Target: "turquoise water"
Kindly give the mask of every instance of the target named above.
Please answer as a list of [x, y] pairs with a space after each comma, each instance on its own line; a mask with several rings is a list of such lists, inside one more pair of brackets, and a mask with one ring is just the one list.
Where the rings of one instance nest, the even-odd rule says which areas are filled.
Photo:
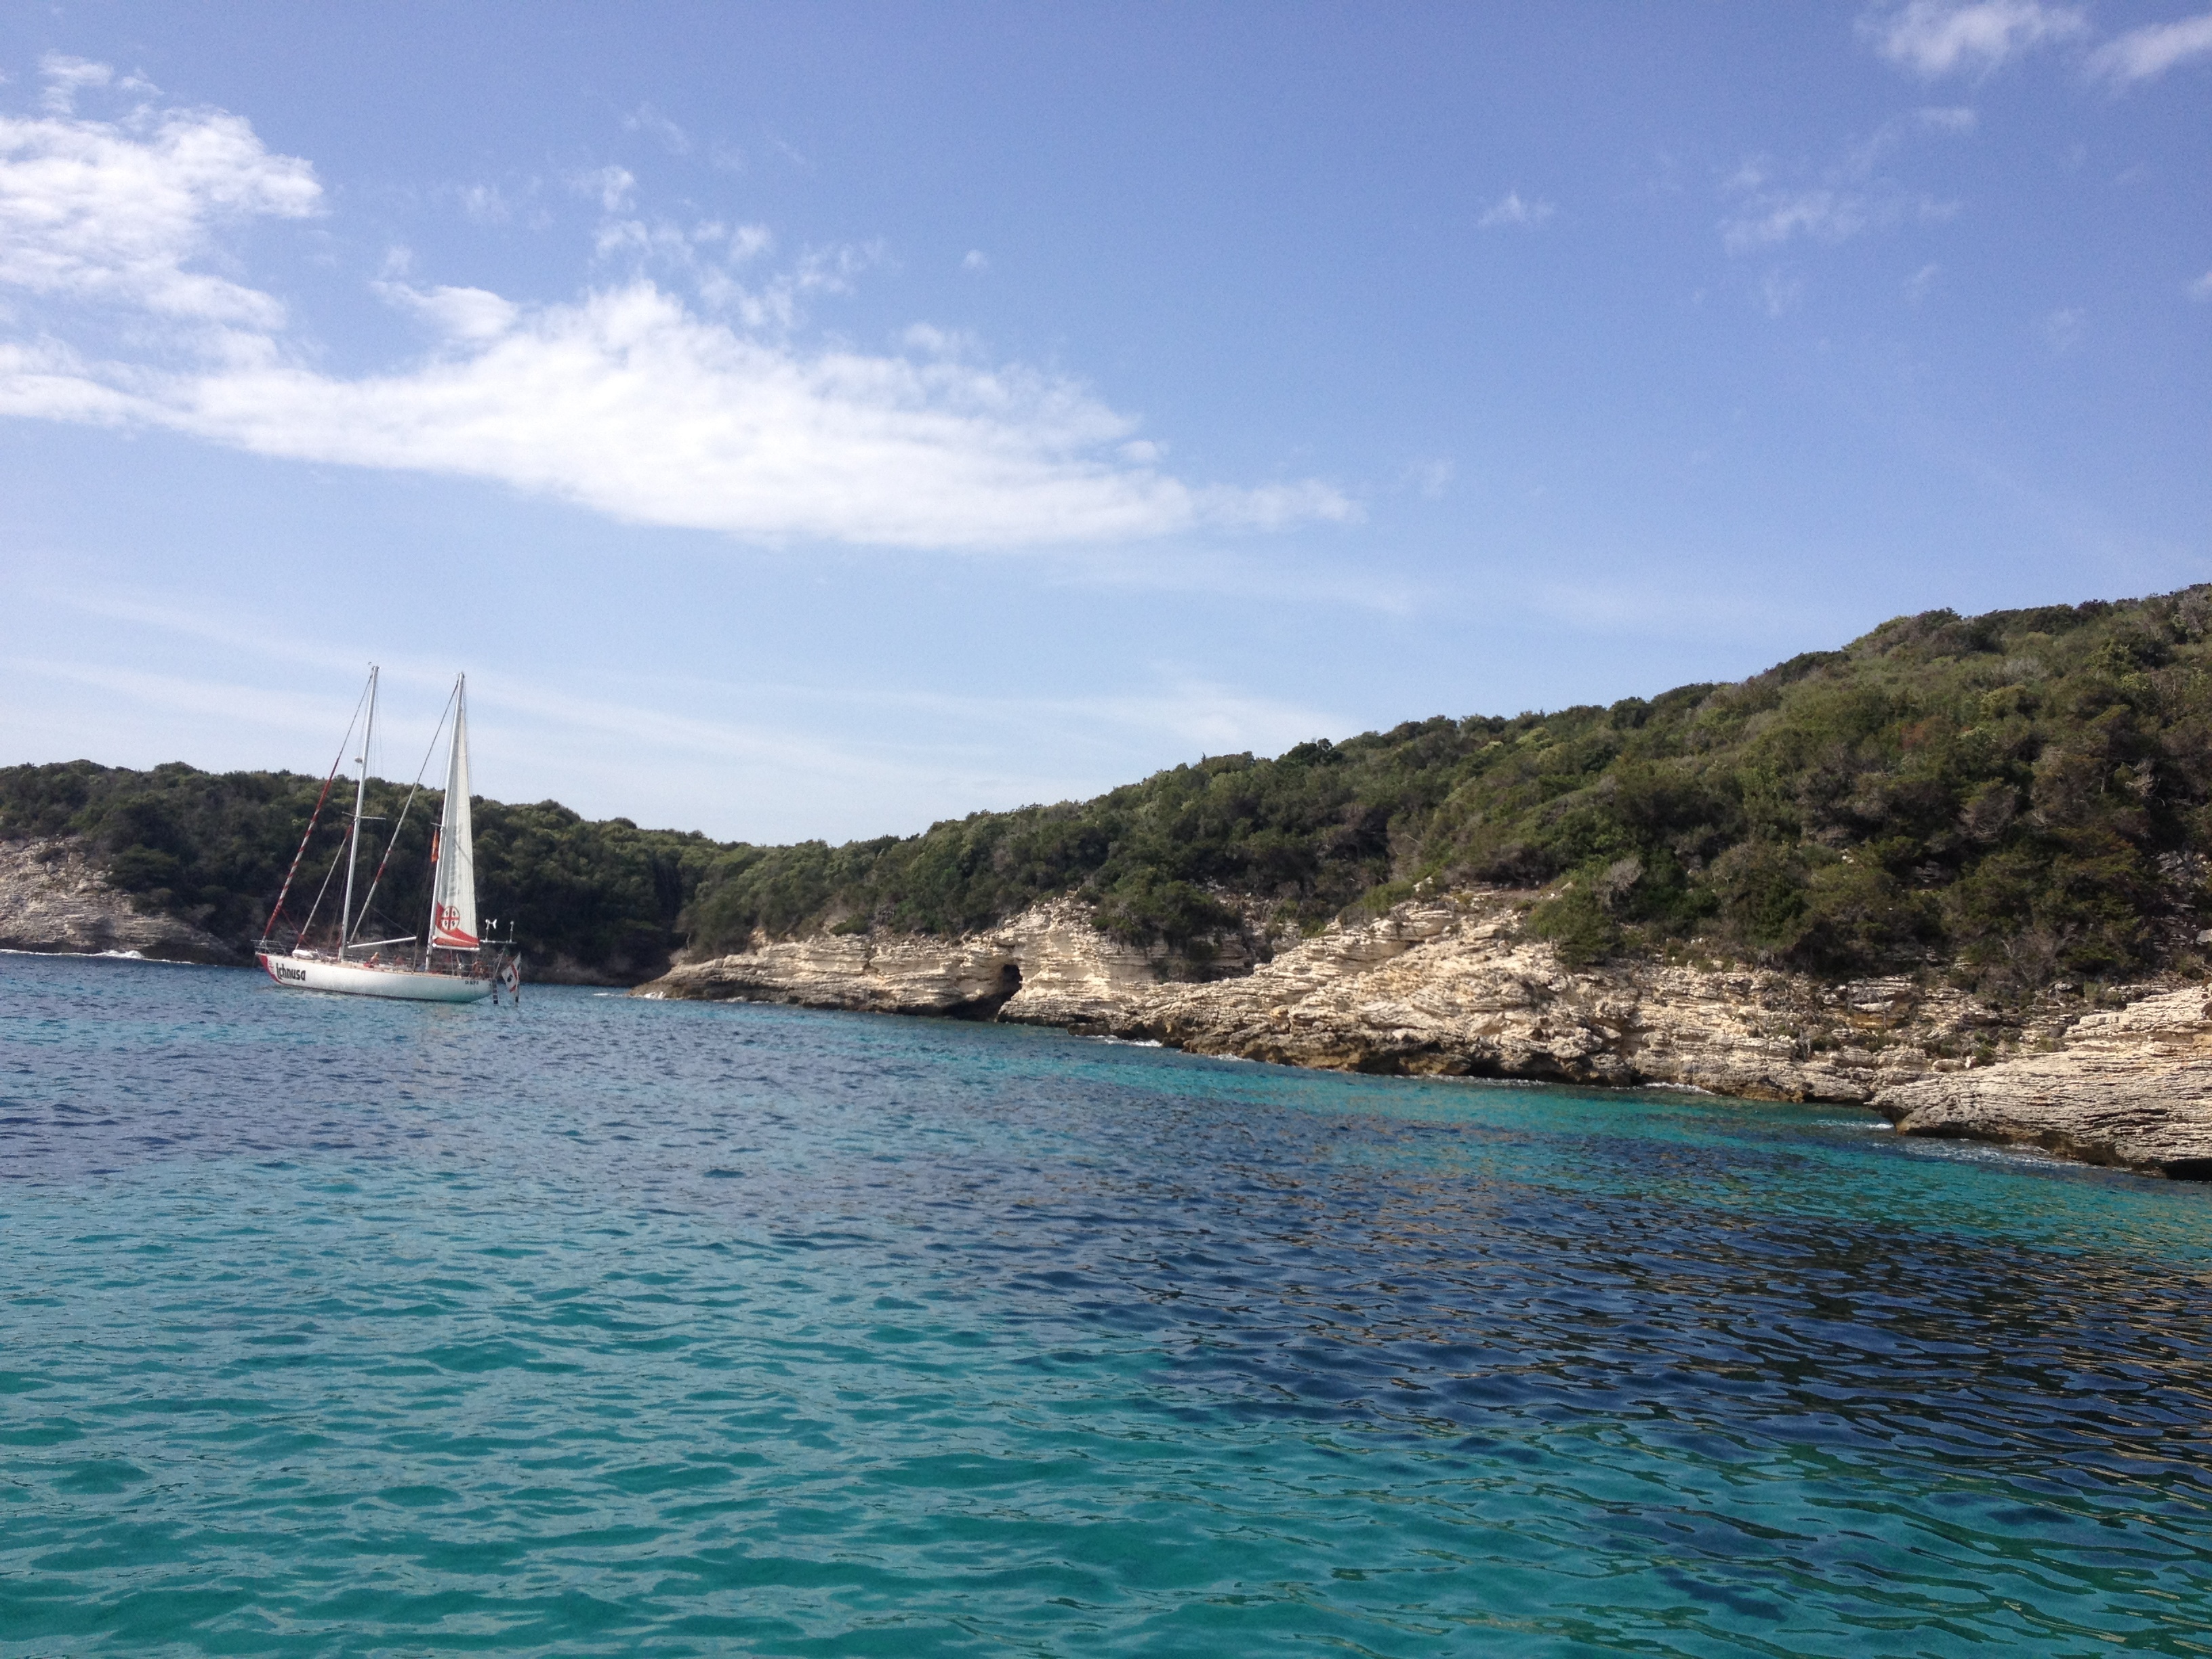
[[533, 987], [520, 1011], [381, 1005], [277, 992], [248, 972], [0, 955], [0, 1655], [563, 1653], [902, 1655], [2212, 1654], [2212, 1193], [2008, 1153], [1899, 1139], [1846, 1109], [1305, 1074], [1008, 1028], [636, 1000]]

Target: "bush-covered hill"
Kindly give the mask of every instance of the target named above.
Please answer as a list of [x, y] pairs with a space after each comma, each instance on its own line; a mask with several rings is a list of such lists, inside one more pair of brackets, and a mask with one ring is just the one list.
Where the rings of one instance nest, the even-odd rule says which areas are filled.
[[[477, 806], [482, 908], [514, 923], [533, 954], [623, 979], [652, 970], [678, 943], [707, 951], [823, 927], [956, 932], [995, 921], [1045, 895], [1075, 891], [1097, 902], [1100, 925], [1126, 938], [1165, 939], [1199, 957], [1255, 903], [1310, 926], [1352, 907], [1382, 908], [1429, 879], [1547, 887], [1531, 923], [1577, 958], [1675, 945], [1832, 974], [1955, 960], [1990, 988], [2024, 990], [2057, 976], [2124, 977], [2193, 957], [2212, 829], [2212, 586], [2147, 600], [1959, 617], [1945, 611], [1893, 621], [1840, 651], [1806, 654], [1747, 681], [1543, 714], [1427, 720], [1346, 741], [1305, 743], [1272, 762], [1231, 755], [1180, 767], [1088, 801], [975, 815], [907, 838], [764, 848], [582, 819], [556, 805]], [[250, 939], [277, 886], [319, 781], [289, 775], [116, 770], [78, 763], [0, 769], [0, 835], [80, 834], [107, 853], [118, 884], [228, 937]], [[433, 793], [418, 801], [379, 900], [393, 933], [417, 927]], [[378, 783], [371, 811], [394, 813], [400, 790]]]
[[1955, 957], [1992, 988], [2026, 988], [2057, 975], [2126, 976], [2192, 950], [2212, 830], [2212, 586], [2154, 599], [1960, 617], [1942, 611], [1892, 621], [1843, 650], [1803, 655], [1739, 684], [1683, 686], [1657, 697], [1509, 718], [1431, 719], [1342, 743], [1305, 743], [1273, 761], [1217, 757], [1081, 803], [977, 815], [908, 839], [726, 851], [710, 863], [686, 923], [696, 948], [824, 925], [957, 930], [1010, 913], [1040, 894], [1075, 889], [1100, 902], [1101, 924], [1126, 936], [1188, 940], [1230, 925], [1237, 898], [1269, 900], [1311, 925], [1351, 905], [1382, 906], [1427, 879], [1561, 885], [1533, 922], [1580, 958], [1686, 940], [1711, 951], [1836, 974]]

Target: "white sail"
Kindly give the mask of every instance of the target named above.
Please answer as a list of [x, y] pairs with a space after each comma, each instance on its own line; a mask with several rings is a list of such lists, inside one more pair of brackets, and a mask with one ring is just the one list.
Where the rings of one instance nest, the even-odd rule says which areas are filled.
[[464, 676], [456, 695], [455, 720], [441, 822], [432, 854], [435, 863], [430, 937], [432, 946], [474, 951], [480, 945], [475, 894]]

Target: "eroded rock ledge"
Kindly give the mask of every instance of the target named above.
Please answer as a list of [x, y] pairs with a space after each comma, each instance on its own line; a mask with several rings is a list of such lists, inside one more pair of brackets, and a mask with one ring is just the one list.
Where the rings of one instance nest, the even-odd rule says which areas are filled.
[[62, 840], [0, 841], [0, 948], [57, 953], [89, 954], [103, 951], [133, 951], [154, 959], [228, 963], [247, 961], [245, 953], [176, 916], [138, 912], [127, 895], [114, 889], [76, 842]]
[[1568, 969], [1550, 945], [1523, 937], [1519, 921], [1533, 895], [1488, 890], [1407, 902], [1373, 921], [1281, 940], [1273, 959], [1203, 983], [1177, 982], [1174, 960], [1103, 936], [1073, 900], [1044, 902], [993, 929], [954, 940], [864, 933], [784, 941], [679, 967], [634, 993], [646, 997], [760, 1000], [828, 1008], [996, 1018], [1163, 1042], [1197, 1053], [1359, 1072], [1522, 1079], [1621, 1086], [1681, 1085], [1742, 1097], [1869, 1104], [1907, 1132], [2017, 1141], [2144, 1171], [2199, 1177], [2212, 1174], [2212, 1030], [2203, 988], [2153, 985], [2124, 1011], [2102, 1013], [2060, 992], [2026, 1011], [1998, 1009], [1960, 990], [1908, 975], [1838, 985], [1790, 973], [1641, 962]]
[[2196, 1180], [2212, 1179], [2212, 1002], [2200, 985], [2144, 996], [2116, 1011], [2084, 1013], [2065, 1030], [2054, 1049], [1961, 1073], [1929, 1076], [1886, 1089], [1873, 1102], [1905, 1132], [2031, 1144], [2094, 1161]]

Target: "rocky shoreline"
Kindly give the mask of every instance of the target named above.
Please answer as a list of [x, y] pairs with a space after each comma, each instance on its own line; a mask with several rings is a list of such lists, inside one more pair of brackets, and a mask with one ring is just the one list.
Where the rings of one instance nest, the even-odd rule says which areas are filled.
[[[2146, 982], [2096, 1001], [2058, 986], [2024, 1008], [1983, 1001], [1932, 972], [1837, 983], [1775, 969], [1648, 960], [1571, 968], [1520, 927], [1533, 893], [1487, 889], [1415, 898], [1364, 922], [1333, 924], [1309, 939], [1255, 927], [1203, 962], [1109, 939], [1073, 899], [1046, 901], [994, 927], [955, 939], [859, 931], [756, 944], [745, 952], [682, 964], [632, 993], [651, 998], [758, 1000], [822, 1008], [1003, 1020], [1162, 1043], [1200, 1054], [1364, 1073], [1492, 1078], [1627, 1087], [1668, 1085], [1754, 1099], [1831, 1102], [1871, 1108], [1905, 1133], [2030, 1145], [2095, 1163], [2185, 1179], [2212, 1179], [2212, 994], [2182, 980]], [[62, 953], [135, 952], [152, 959], [239, 964], [247, 954], [183, 918], [139, 909], [72, 841], [0, 841], [0, 949]]]
[[2024, 1143], [2100, 1164], [2181, 1178], [2212, 1179], [2212, 1029], [2205, 988], [2170, 981], [2138, 986], [2116, 1007], [2057, 987], [2025, 1009], [1995, 1006], [1927, 974], [1832, 983], [1795, 973], [1682, 962], [1632, 962], [1572, 969], [1519, 925], [1534, 894], [1488, 889], [1411, 900], [1366, 922], [1333, 924], [1311, 938], [1263, 939], [1250, 961], [1215, 957], [1195, 983], [1189, 962], [1102, 935], [1076, 901], [1048, 901], [997, 927], [956, 940], [862, 932], [756, 944], [748, 951], [681, 965], [632, 994], [653, 998], [758, 1000], [815, 1007], [997, 1019], [1164, 1043], [1194, 1053], [1365, 1073], [1496, 1078], [1628, 1087], [1668, 1085], [1754, 1099], [1832, 1102], [1871, 1107], [1905, 1133]]
[[129, 896], [110, 886], [101, 868], [74, 842], [61, 840], [0, 841], [0, 948], [60, 954], [131, 952], [155, 960], [238, 964], [252, 960], [248, 955], [182, 918], [137, 909]]

